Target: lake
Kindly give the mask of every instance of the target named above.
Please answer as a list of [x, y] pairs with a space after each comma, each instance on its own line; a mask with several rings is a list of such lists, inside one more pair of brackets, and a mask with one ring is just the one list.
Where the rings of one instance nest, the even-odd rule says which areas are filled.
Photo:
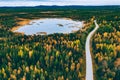
[[83, 22], [79, 21], [75, 21], [71, 19], [63, 18], [42, 18], [44, 19], [33, 20], [28, 24], [27, 24], [23, 26], [22, 26], [13, 32], [21, 32], [27, 35], [35, 35], [33, 34], [40, 35], [44, 35], [58, 33], [62, 33], [67, 34], [75, 32], [82, 28], [83, 24]]

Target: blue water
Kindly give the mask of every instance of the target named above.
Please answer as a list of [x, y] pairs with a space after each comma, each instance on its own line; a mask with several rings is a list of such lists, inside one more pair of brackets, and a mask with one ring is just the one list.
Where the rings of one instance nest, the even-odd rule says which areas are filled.
[[[82, 25], [83, 23], [79, 21], [74, 21], [70, 19], [58, 18], [42, 18], [44, 19], [34, 20], [29, 23], [29, 24], [22, 26], [18, 29], [13, 32], [22, 32], [27, 35], [31, 35], [36, 34], [43, 32], [45, 32], [47, 34], [59, 33], [63, 33], [66, 34], [71, 33], [75, 31], [77, 31], [82, 28]], [[41, 35], [40, 33], [39, 35]]]

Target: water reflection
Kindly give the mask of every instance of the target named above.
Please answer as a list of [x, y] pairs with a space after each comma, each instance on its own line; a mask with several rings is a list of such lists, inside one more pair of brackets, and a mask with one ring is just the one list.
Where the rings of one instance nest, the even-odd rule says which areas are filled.
[[70, 19], [58, 18], [43, 18], [45, 19], [34, 20], [32, 21], [28, 24], [19, 28], [20, 29], [15, 30], [15, 32], [22, 32], [26, 34], [27, 35], [34, 35], [32, 34], [43, 35], [44, 33], [44, 35], [56, 33], [62, 33], [66, 34], [67, 33], [71, 33], [76, 31], [80, 29], [81, 27], [82, 29], [82, 22], [78, 21], [74, 21]]

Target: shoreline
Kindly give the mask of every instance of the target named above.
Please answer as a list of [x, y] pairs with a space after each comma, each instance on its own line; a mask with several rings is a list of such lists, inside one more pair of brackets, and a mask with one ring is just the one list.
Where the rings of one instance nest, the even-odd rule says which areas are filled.
[[[42, 18], [30, 19], [20, 18], [15, 19], [18, 20], [17, 24], [16, 22], [17, 26], [15, 26], [11, 29], [9, 30], [13, 32], [26, 25], [31, 24], [29, 23], [35, 20], [47, 19], [49, 18]], [[85, 21], [80, 21], [82, 22], [82, 26], [81, 29], [85, 27], [86, 27], [87, 23], [86, 25]], [[69, 20], [73, 20], [74, 22], [74, 19], [68, 18], [59, 18], [62, 19]], [[25, 33], [23, 32], [19, 32], [23, 34]]]
[[30, 23], [32, 21], [29, 19], [19, 18], [16, 20], [21, 20], [17, 22], [17, 26], [14, 26], [10, 31], [14, 32], [16, 30], [21, 27]]

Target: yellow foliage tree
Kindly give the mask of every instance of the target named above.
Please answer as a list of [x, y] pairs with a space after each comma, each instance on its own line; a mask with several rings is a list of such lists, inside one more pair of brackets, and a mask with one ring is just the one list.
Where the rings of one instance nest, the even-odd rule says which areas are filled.
[[23, 57], [23, 51], [21, 49], [18, 53], [18, 56]]

